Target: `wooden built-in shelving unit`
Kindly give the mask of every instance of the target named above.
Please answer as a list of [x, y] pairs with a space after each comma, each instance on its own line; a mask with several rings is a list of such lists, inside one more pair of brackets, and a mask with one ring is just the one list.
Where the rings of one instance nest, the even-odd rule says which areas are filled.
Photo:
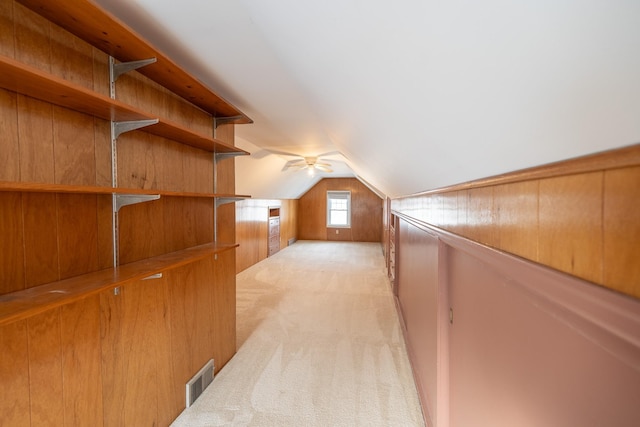
[[106, 120], [117, 122], [123, 122], [149, 120], [158, 120], [156, 124], [145, 126], [141, 130], [210, 152], [248, 154], [248, 152], [216, 139], [194, 132], [179, 124], [163, 118], [156, 117], [139, 109], [119, 101], [74, 84], [66, 80], [46, 73], [7, 57], [0, 55], [0, 87], [11, 91]]
[[230, 245], [210, 243], [119, 266], [115, 268], [106, 269], [79, 276], [0, 296], [0, 326], [36, 315], [43, 312], [99, 293], [105, 290], [110, 290], [129, 283], [212, 256], [237, 247], [237, 245]]
[[209, 359], [214, 358], [217, 372], [235, 353], [235, 202], [250, 197], [235, 194], [234, 156], [249, 154], [234, 146], [234, 124], [252, 123], [246, 115], [193, 77], [124, 25], [90, 1], [61, 2], [9, 0], [0, 6], [0, 117], [3, 166], [0, 170], [0, 339], [0, 425], [37, 424], [41, 419], [52, 425], [169, 425], [184, 407], [184, 385]]
[[45, 0], [18, 0], [24, 5], [111, 56], [123, 62], [152, 58], [156, 58], [158, 62], [140, 69], [140, 73], [156, 82], [217, 118], [226, 118], [237, 124], [253, 123], [246, 115], [196, 79], [113, 16], [92, 3], [87, 1], [52, 2]]

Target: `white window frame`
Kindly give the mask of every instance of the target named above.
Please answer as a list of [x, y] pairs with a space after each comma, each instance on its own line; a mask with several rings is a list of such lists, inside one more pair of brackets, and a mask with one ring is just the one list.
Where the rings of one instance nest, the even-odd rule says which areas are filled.
[[[334, 228], [351, 228], [351, 191], [327, 191], [327, 200], [326, 204], [327, 206], [326, 219], [327, 227]], [[347, 224], [333, 224], [331, 221], [331, 199], [339, 199], [347, 201], [347, 206], [346, 210], [347, 214]]]

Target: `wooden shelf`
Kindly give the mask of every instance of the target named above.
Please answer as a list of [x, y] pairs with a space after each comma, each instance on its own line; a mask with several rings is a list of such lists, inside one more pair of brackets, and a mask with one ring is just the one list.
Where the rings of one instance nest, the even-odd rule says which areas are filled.
[[178, 142], [211, 152], [250, 154], [245, 151], [217, 139], [196, 133], [181, 125], [162, 118], [157, 118], [136, 108], [119, 101], [97, 93], [21, 63], [8, 57], [0, 55], [0, 87], [18, 93], [106, 120], [120, 122], [159, 119], [158, 123], [139, 129], [142, 131], [174, 140]]
[[185, 192], [147, 189], [119, 188], [92, 186], [81, 186], [58, 184], [23, 182], [14, 182], [0, 181], [0, 191], [59, 193], [94, 194], [101, 194], [146, 195], [158, 195], [172, 197], [189, 197], [212, 198], [250, 198], [250, 196], [245, 195]]
[[0, 326], [23, 319], [95, 294], [113, 288], [191, 263], [237, 247], [237, 244], [225, 245], [210, 243], [119, 266], [71, 278], [0, 296]]
[[75, 35], [122, 62], [136, 61], [156, 57], [158, 62], [139, 69], [138, 72], [151, 79], [195, 105], [216, 117], [233, 118], [232, 122], [238, 124], [252, 123], [251, 119], [198, 80], [186, 72], [119, 20], [89, 1], [81, 0], [58, 2], [47, 0], [17, 0], [22, 4]]

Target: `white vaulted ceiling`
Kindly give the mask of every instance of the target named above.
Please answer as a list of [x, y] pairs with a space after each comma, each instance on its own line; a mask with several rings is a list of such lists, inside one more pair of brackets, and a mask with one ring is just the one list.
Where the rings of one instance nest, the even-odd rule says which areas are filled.
[[635, 0], [539, 0], [523, 1], [347, 0], [97, 0], [100, 4], [253, 119], [255, 124], [237, 126], [237, 144], [255, 154], [237, 160], [237, 192], [260, 198], [297, 198], [325, 174], [308, 175], [305, 171], [281, 170], [290, 157], [271, 153], [265, 149], [308, 155], [338, 151], [329, 157], [336, 171], [328, 176], [358, 176], [387, 196], [403, 195], [640, 142], [640, 2]]

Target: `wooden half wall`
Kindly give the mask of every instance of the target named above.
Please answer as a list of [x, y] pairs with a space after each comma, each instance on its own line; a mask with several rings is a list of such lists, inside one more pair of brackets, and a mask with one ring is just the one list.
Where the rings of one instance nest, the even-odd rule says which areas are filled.
[[[358, 241], [365, 242], [382, 242], [382, 226], [383, 200], [360, 181], [354, 178], [325, 178], [320, 181], [299, 199], [299, 209], [298, 233], [300, 239], [305, 240]], [[326, 226], [327, 191], [351, 191], [351, 206], [352, 211], [351, 228], [330, 228]]]
[[253, 265], [267, 258], [269, 241], [269, 216], [270, 209], [277, 209], [280, 220], [280, 249], [286, 248], [289, 244], [297, 239], [298, 203], [297, 199], [248, 199], [236, 203], [236, 242], [240, 245], [236, 252], [236, 273], [240, 272]]
[[640, 395], [640, 288], [638, 255], [640, 251], [640, 215], [636, 208], [640, 193], [640, 146], [633, 146], [389, 201], [388, 258], [394, 291], [427, 424], [440, 427], [476, 425], [506, 426], [571, 425], [602, 425], [635, 426], [640, 419], [636, 396]]

